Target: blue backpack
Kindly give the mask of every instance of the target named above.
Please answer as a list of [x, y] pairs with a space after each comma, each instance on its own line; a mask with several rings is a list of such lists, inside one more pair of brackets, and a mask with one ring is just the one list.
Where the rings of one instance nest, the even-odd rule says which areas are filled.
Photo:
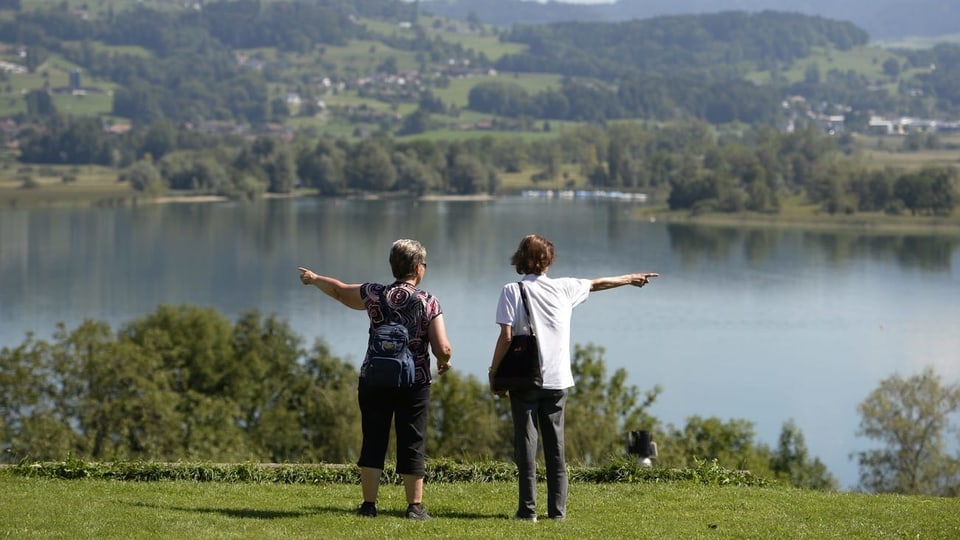
[[403, 388], [411, 387], [414, 383], [416, 371], [415, 363], [412, 353], [409, 348], [409, 332], [405, 325], [397, 320], [396, 312], [388, 306], [384, 288], [380, 293], [380, 306], [387, 320], [384, 324], [370, 329], [369, 342], [369, 359], [365, 370], [364, 379], [366, 385], [378, 387]]

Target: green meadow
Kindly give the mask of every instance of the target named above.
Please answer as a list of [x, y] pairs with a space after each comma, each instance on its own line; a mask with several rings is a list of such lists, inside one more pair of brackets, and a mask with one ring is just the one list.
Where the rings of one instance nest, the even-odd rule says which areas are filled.
[[[516, 504], [516, 486], [513, 482], [427, 483], [423, 503], [435, 519], [426, 523], [404, 520], [405, 499], [400, 485], [381, 486], [378, 518], [355, 516], [361, 489], [356, 485], [336, 483], [296, 484], [241, 482], [75, 480], [28, 478], [0, 475], [0, 491], [4, 493], [0, 511], [0, 537], [15, 538], [129, 539], [142, 538], [285, 538], [553, 538], [782, 539], [952, 539], [960, 537], [960, 500], [928, 497], [813, 492], [781, 487], [743, 487], [672, 483], [571, 483], [567, 519], [561, 522], [544, 519], [535, 524], [510, 520]], [[545, 501], [545, 489], [541, 483], [539, 497], [541, 512]]]

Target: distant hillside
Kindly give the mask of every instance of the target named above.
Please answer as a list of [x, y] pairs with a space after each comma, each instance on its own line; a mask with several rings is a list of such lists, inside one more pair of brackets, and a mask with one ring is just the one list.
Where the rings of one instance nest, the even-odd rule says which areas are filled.
[[873, 40], [899, 39], [915, 36], [928, 37], [960, 33], [960, 1], [954, 0], [678, 0], [619, 0], [613, 4], [594, 5], [553, 2], [546, 3], [524, 0], [419, 0], [423, 10], [446, 17], [465, 19], [472, 13], [483, 22], [500, 26], [511, 26], [516, 23], [537, 24], [565, 21], [618, 21], [648, 18], [663, 15], [706, 13], [735, 10], [741, 11], [786, 10], [850, 22], [867, 31]]
[[809, 55], [816, 46], [828, 46], [842, 51], [865, 44], [868, 38], [864, 31], [849, 23], [798, 14], [767, 11], [762, 13], [729, 12], [701, 15], [678, 15], [620, 22], [572, 22], [517, 26], [503, 33], [501, 40], [526, 44], [526, 51], [501, 58], [495, 66], [502, 71], [521, 72], [546, 72], [613, 80], [632, 75], [674, 78], [681, 73], [709, 78], [730, 79], [742, 78], [743, 69], [770, 69], [778, 65], [784, 66]]

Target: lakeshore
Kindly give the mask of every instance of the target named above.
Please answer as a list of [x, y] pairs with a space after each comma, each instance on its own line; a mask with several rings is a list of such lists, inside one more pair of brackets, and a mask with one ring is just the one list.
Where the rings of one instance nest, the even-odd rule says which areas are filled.
[[[634, 206], [632, 213], [637, 219], [673, 223], [689, 223], [706, 225], [767, 228], [774, 227], [816, 229], [844, 229], [873, 232], [915, 232], [960, 235], [960, 214], [955, 212], [948, 216], [925, 216], [891, 215], [878, 212], [864, 212], [852, 214], [831, 214], [798, 198], [785, 201], [781, 212], [776, 214], [764, 214], [752, 212], [693, 214], [689, 212], [672, 210], [662, 203], [649, 203], [646, 198], [632, 198], [620, 202]], [[171, 194], [149, 195], [133, 191], [123, 184], [63, 184], [45, 183], [33, 189], [18, 187], [9, 182], [0, 182], [0, 210], [63, 207], [114, 207], [159, 204], [199, 204], [222, 203], [238, 200], [225, 196], [201, 194]], [[430, 194], [423, 195], [362, 193], [340, 196], [346, 200], [367, 200], [398, 199], [427, 202], [448, 201], [490, 201], [509, 196], [525, 196], [522, 192], [518, 195], [492, 195], [486, 194], [466, 195]], [[319, 197], [314, 191], [301, 189], [287, 194], [263, 194], [260, 198], [265, 200]]]

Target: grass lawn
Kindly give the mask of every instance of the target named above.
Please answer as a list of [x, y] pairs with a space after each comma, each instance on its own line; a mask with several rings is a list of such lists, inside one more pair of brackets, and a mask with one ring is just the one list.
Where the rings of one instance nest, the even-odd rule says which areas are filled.
[[[15, 538], [258, 538], [575, 538], [579, 539], [646, 538], [693, 539], [701, 538], [814, 539], [895, 538], [948, 539], [960, 537], [960, 503], [959, 499], [803, 491], [780, 487], [742, 487], [645, 483], [623, 484], [571, 483], [567, 521], [516, 522], [510, 519], [516, 504], [516, 484], [507, 482], [427, 484], [423, 503], [436, 519], [418, 523], [402, 518], [405, 507], [402, 486], [388, 485], [381, 487], [378, 518], [360, 518], [353, 513], [360, 500], [360, 486], [345, 484], [226, 483], [177, 481], [133, 482], [106, 480], [64, 480], [0, 476], [0, 491], [5, 494], [0, 509], [0, 536]], [[545, 504], [545, 487], [540, 483], [540, 512]]]

